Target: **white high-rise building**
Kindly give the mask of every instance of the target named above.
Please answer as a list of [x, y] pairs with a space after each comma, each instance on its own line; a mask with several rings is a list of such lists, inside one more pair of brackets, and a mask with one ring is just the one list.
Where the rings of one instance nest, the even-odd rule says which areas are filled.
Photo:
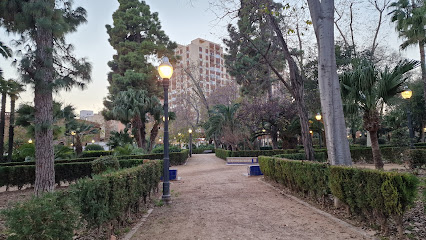
[[[188, 45], [178, 45], [175, 51], [176, 56], [180, 56], [180, 59], [175, 67], [173, 76], [170, 80], [169, 95], [169, 104], [171, 109], [172, 109], [183, 100], [188, 93], [192, 91], [195, 86], [194, 81], [198, 83], [197, 84], [203, 91], [207, 97], [218, 88], [226, 85], [234, 84], [224, 65], [223, 48], [218, 44], [199, 38], [197, 38]], [[188, 73], [192, 74], [193, 80], [191, 78]]]
[[83, 120], [88, 120], [88, 118], [94, 116], [94, 112], [90, 110], [81, 110], [80, 113], [80, 119]]

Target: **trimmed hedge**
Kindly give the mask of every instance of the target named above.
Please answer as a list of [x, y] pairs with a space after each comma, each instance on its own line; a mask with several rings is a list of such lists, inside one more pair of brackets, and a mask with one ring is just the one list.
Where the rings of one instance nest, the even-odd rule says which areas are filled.
[[[29, 166], [14, 166], [0, 167], [0, 187], [3, 186], [9, 187], [16, 186], [20, 189], [27, 184], [34, 184], [35, 180], [35, 168], [34, 164]], [[67, 182], [69, 183], [85, 177], [92, 177], [92, 162], [73, 162], [71, 163], [67, 163], [55, 164], [55, 181], [58, 185], [62, 182]], [[136, 166], [142, 164], [144, 160], [138, 159], [128, 159], [126, 160], [120, 160], [119, 163], [121, 168], [127, 168]]]
[[120, 224], [127, 219], [128, 214], [132, 211], [139, 212], [141, 208], [145, 206], [144, 201], [149, 194], [158, 187], [162, 168], [162, 161], [151, 161], [143, 165], [102, 175], [98, 175], [91, 179], [83, 179], [78, 181], [78, 183], [70, 187], [69, 191], [50, 193], [31, 200], [18, 203], [12, 208], [3, 211], [6, 221], [7, 231], [12, 239], [72, 239], [80, 227], [89, 228], [100, 227], [102, 224], [111, 223], [114, 228], [114, 223]]
[[323, 199], [331, 192], [328, 185], [329, 171], [328, 164], [312, 162], [287, 160], [273, 157], [259, 156], [259, 163], [262, 173], [266, 176], [284, 185], [293, 191], [308, 195], [317, 200]]
[[[185, 149], [187, 150], [183, 150], [180, 152], [173, 152], [169, 153], [170, 163], [170, 164], [174, 166], [176, 165], [180, 165], [184, 164], [187, 159], [189, 154], [189, 150]], [[128, 155], [116, 156], [118, 160], [127, 159], [148, 159], [153, 160], [157, 159], [159, 160], [163, 159], [163, 153], [159, 153], [158, 154], [154, 154], [132, 155]], [[82, 158], [62, 160], [55, 160], [55, 164], [62, 163], [69, 163], [86, 162], [90, 162], [98, 158], [99, 157], [85, 157], [87, 158]], [[7, 166], [34, 166], [36, 162], [11, 162], [7, 163], [0, 163], [0, 167]], [[107, 151], [102, 151], [105, 152]]]
[[[418, 180], [414, 175], [391, 172], [386, 172], [374, 170], [359, 169], [347, 167], [333, 166], [330, 169], [330, 188], [334, 196], [344, 203], [350, 208], [351, 212], [356, 214], [361, 215], [380, 223], [383, 232], [387, 230], [387, 220], [393, 217], [400, 230], [402, 228], [402, 218], [404, 213], [414, 202], [417, 190]], [[402, 229], [399, 233], [402, 234]]]
[[83, 158], [96, 157], [96, 158], [98, 157], [111, 155], [115, 152], [113, 151], [106, 151], [102, 150], [100, 151], [83, 151], [80, 157]]
[[300, 151], [296, 149], [286, 149], [266, 150], [254, 150], [236, 151], [232, 151], [220, 149], [216, 149], [215, 152], [216, 156], [225, 160], [226, 160], [226, 157], [249, 157], [268, 156], [272, 156], [280, 154], [286, 154], [297, 153]]
[[203, 151], [210, 150], [211, 150], [213, 154], [214, 152], [215, 154], [215, 149], [192, 149], [192, 153], [195, 154], [201, 154], [205, 152]]
[[407, 160], [410, 167], [411, 168], [420, 168], [426, 165], [426, 149], [410, 149], [408, 152]]
[[[305, 153], [294, 153], [292, 154], [284, 154], [276, 155], [273, 157], [284, 158], [294, 160], [306, 160], [306, 156]], [[314, 153], [315, 161], [318, 162], [327, 162], [327, 157], [326, 153], [322, 152], [316, 152]]]
[[349, 207], [352, 213], [364, 216], [373, 223], [380, 222], [383, 230], [387, 228], [386, 220], [394, 217], [401, 230], [402, 224], [401, 218], [406, 210], [413, 204], [417, 190], [418, 180], [416, 177], [410, 174], [399, 173], [337, 166], [330, 166], [323, 164], [305, 161], [304, 162], [261, 156], [259, 159], [259, 163], [262, 173], [266, 176], [284, 185], [294, 191], [310, 195], [316, 198], [323, 198], [331, 193]]

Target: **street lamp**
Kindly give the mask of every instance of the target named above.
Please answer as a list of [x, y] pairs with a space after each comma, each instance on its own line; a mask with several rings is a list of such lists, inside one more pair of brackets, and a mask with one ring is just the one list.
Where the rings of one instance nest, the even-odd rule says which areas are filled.
[[[407, 105], [407, 125], [409, 129], [410, 144], [410, 148], [413, 149], [414, 147], [413, 141], [414, 135], [413, 127], [412, 126], [411, 113], [410, 108], [408, 103]], [[404, 91], [401, 92], [401, 95], [403, 99], [410, 99], [412, 95], [412, 91], [406, 86], [404, 87]]]
[[262, 137], [262, 144], [264, 148], [266, 144], [265, 134], [266, 130], [264, 129], [262, 129], [262, 134], [263, 132]]
[[168, 95], [169, 81], [173, 73], [173, 68], [169, 61], [168, 57], [164, 57], [158, 69], [159, 74], [162, 79], [162, 83], [164, 91], [164, 137], [163, 135], [164, 141], [164, 149], [163, 172], [163, 192], [162, 199], [167, 205], [171, 200], [170, 192], [169, 169], [169, 143], [168, 122], [169, 118], [168, 114]]
[[192, 131], [191, 127], [188, 131], [189, 135], [189, 156], [192, 157]]
[[[321, 126], [320, 124], [319, 131], [319, 147], [322, 148], [321, 140], [322, 136], [322, 131]], [[315, 117], [317, 121], [321, 122], [322, 118], [322, 115], [318, 112], [316, 116]]]
[[76, 131], [71, 131], [72, 139], [72, 145], [71, 145], [73, 148], [74, 151], [74, 136], [76, 135]]
[[95, 140], [93, 138], [91, 142], [92, 142], [93, 145], [95, 142]]
[[34, 141], [30, 138], [28, 141], [29, 144], [32, 144], [33, 142]]

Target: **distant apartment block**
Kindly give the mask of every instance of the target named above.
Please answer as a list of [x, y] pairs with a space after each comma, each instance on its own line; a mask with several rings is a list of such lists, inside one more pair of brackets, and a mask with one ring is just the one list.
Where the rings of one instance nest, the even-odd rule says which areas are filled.
[[88, 118], [94, 116], [94, 112], [90, 110], [81, 110], [80, 113], [80, 119], [83, 120], [88, 120]]
[[[223, 48], [218, 44], [199, 38], [197, 38], [188, 45], [178, 45], [175, 51], [176, 56], [180, 57], [174, 72], [174, 76], [170, 79], [169, 96], [169, 104], [171, 109], [181, 102], [195, 86], [194, 81], [196, 81], [198, 86], [201, 88], [207, 97], [218, 88], [232, 84], [233, 84], [230, 76], [227, 72], [224, 63]], [[191, 74], [194, 80], [191, 79], [188, 72]]]

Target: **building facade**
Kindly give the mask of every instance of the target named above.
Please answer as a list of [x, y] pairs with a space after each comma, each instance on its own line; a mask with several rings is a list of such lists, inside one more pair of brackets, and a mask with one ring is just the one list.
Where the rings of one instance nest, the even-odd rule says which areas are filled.
[[217, 88], [233, 84], [231, 77], [227, 72], [224, 63], [223, 48], [218, 44], [199, 38], [197, 38], [187, 45], [178, 45], [174, 53], [180, 58], [175, 68], [173, 77], [170, 79], [169, 96], [169, 103], [171, 110], [181, 103], [191, 94], [193, 94], [194, 88], [202, 91], [207, 99]]

